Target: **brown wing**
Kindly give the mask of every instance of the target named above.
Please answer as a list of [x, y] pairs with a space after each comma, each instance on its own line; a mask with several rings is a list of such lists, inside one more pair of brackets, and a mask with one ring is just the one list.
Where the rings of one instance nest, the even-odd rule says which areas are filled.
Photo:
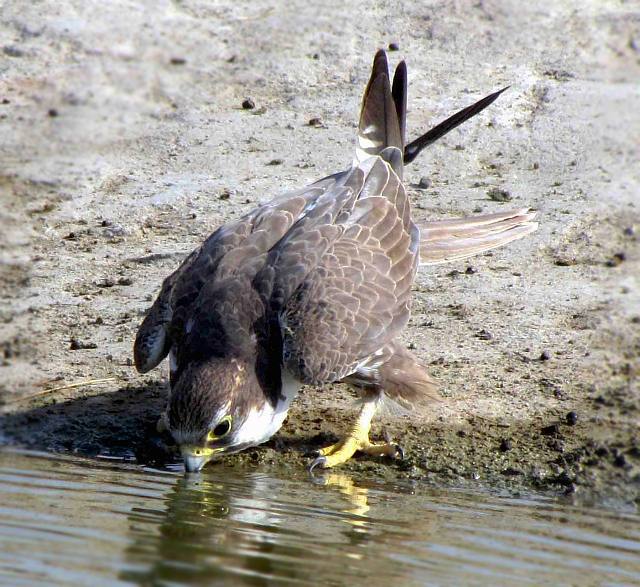
[[147, 372], [159, 364], [166, 356], [174, 344], [179, 345], [184, 335], [187, 321], [194, 312], [194, 307], [206, 285], [208, 291], [215, 291], [215, 284], [227, 281], [240, 272], [250, 281], [264, 262], [268, 252], [315, 202], [321, 196], [332, 189], [346, 174], [342, 173], [328, 177], [300, 190], [282, 195], [251, 212], [237, 221], [220, 227], [199, 248], [192, 252], [176, 271], [165, 279], [161, 291], [138, 330], [134, 346], [135, 367], [141, 372]]
[[352, 373], [373, 353], [392, 340], [407, 323], [409, 316], [410, 290], [418, 263], [419, 233], [410, 218], [407, 196], [399, 178], [385, 161], [376, 157], [362, 188], [360, 198], [355, 205], [341, 235], [327, 250], [317, 267], [311, 271], [286, 303], [280, 315], [283, 337], [283, 356], [286, 367], [300, 380], [312, 384], [339, 380]]

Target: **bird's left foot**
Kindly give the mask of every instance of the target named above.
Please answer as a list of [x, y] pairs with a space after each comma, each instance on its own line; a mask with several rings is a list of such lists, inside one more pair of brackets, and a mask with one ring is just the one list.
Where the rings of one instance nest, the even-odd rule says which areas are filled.
[[389, 441], [383, 444], [372, 444], [369, 439], [369, 433], [372, 419], [377, 407], [377, 400], [364, 400], [358, 417], [352, 430], [347, 437], [339, 442], [318, 451], [318, 455], [310, 465], [309, 469], [311, 473], [315, 467], [331, 468], [346, 462], [358, 451], [362, 452], [371, 456], [383, 456], [404, 458], [403, 450], [396, 444]]
[[403, 459], [404, 453], [401, 447], [394, 443], [390, 443], [374, 444], [369, 441], [368, 435], [358, 435], [355, 431], [339, 442], [319, 450], [318, 455], [310, 465], [309, 469], [310, 473], [316, 467], [327, 468], [331, 468], [346, 462], [358, 451], [371, 456], [384, 456]]

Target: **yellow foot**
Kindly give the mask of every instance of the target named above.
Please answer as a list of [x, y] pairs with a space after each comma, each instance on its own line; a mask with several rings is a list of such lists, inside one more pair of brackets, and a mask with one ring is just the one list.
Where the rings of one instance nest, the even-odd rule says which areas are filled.
[[330, 468], [345, 463], [358, 451], [371, 456], [383, 456], [404, 458], [404, 454], [402, 448], [398, 445], [393, 443], [373, 444], [369, 441], [368, 436], [361, 437], [351, 434], [341, 441], [318, 451], [318, 457], [314, 459], [309, 468], [310, 473], [315, 467]]
[[402, 449], [397, 445], [390, 442], [383, 444], [372, 444], [369, 440], [369, 433], [371, 422], [377, 406], [377, 400], [364, 401], [357, 420], [352, 430], [346, 438], [335, 444], [318, 451], [318, 455], [308, 468], [311, 473], [315, 467], [330, 468], [348, 461], [357, 450], [372, 456], [387, 456], [405, 458]]

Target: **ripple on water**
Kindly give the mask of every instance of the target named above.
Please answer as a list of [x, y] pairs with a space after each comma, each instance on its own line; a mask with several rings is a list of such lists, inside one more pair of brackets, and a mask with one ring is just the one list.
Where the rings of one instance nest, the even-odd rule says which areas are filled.
[[640, 583], [640, 517], [634, 511], [577, 507], [547, 498], [511, 498], [477, 493], [423, 490], [355, 481], [346, 475], [328, 474], [322, 484], [313, 484], [303, 473], [288, 479], [214, 466], [198, 477], [185, 478], [176, 471], [160, 471], [114, 461], [94, 461], [4, 450], [0, 455], [0, 582], [12, 585], [72, 584], [103, 585], [134, 584], [182, 585], [199, 584], [321, 584], [348, 585], [499, 584]]

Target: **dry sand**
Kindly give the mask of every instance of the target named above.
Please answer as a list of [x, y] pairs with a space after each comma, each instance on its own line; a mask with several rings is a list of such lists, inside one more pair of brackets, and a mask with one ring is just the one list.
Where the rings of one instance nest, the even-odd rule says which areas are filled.
[[[539, 209], [540, 230], [527, 239], [470, 261], [421, 270], [415, 286], [414, 315], [404, 337], [441, 383], [444, 402], [425, 413], [379, 419], [408, 452], [406, 461], [380, 463], [361, 457], [345, 467], [349, 471], [442, 484], [539, 489], [638, 501], [640, 493], [640, 359], [640, 3], [619, 1], [333, 2], [219, 2], [13, 2], [0, 6], [0, 181], [1, 398], [5, 403], [0, 428], [9, 443], [86, 454], [134, 452], [142, 461], [165, 457], [164, 441], [150, 434], [166, 394], [166, 367], [140, 377], [131, 366], [131, 344], [139, 323], [163, 279], [213, 229], [271, 196], [345, 167], [351, 161], [359, 103], [375, 49], [399, 43], [390, 60], [406, 59], [410, 70], [409, 131], [411, 137], [490, 91], [512, 85], [495, 105], [432, 147], [406, 170], [409, 185], [429, 177], [428, 189], [410, 188], [416, 218], [423, 219], [525, 207]], [[305, 390], [281, 433], [267, 446], [228, 460], [243, 466], [304, 467], [304, 452], [343, 433], [353, 410], [346, 389]], [[42, 389], [90, 379], [115, 377], [101, 386], [71, 388], [31, 400], [25, 397]], [[508, 192], [511, 202], [495, 202], [487, 196], [495, 187]], [[240, 106], [248, 96], [256, 103], [251, 111]]]

